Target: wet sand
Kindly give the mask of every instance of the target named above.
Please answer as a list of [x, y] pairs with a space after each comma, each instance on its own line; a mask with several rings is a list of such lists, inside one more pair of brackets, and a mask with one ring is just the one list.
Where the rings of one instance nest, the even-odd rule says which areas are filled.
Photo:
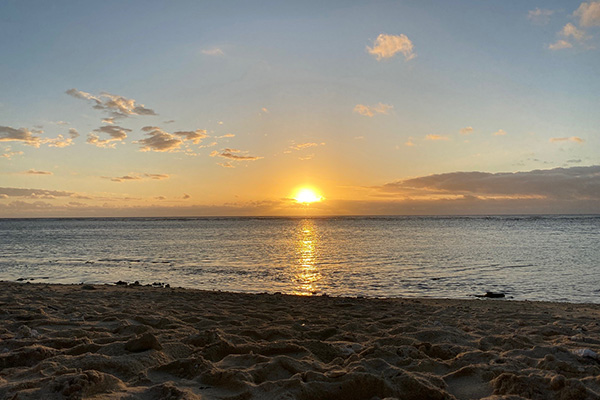
[[0, 399], [68, 399], [91, 398], [114, 399], [319, 399], [600, 399], [600, 304], [545, 303], [498, 300], [370, 299], [292, 296], [276, 294], [255, 295], [153, 287], [25, 284], [0, 282]]

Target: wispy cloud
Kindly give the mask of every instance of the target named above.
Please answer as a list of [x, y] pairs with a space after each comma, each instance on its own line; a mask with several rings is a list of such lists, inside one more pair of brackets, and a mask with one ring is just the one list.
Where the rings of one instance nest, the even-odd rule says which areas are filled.
[[425, 139], [431, 141], [447, 141], [450, 139], [446, 136], [445, 136], [434, 134], [429, 134], [427, 135], [426, 135]]
[[105, 111], [109, 113], [113, 119], [126, 117], [133, 115], [156, 115], [154, 110], [147, 108], [142, 104], [137, 103], [135, 100], [126, 98], [125, 97], [104, 92], [97, 96], [73, 88], [66, 91], [67, 94], [76, 98], [86, 100], [92, 103], [94, 109]]
[[0, 187], [0, 194], [9, 197], [38, 198], [51, 196], [52, 197], [69, 197], [76, 196], [74, 192], [52, 190], [40, 189], [26, 189], [22, 188]]
[[[91, 133], [88, 134], [87, 143], [94, 145], [98, 147], [107, 148], [114, 148], [117, 142], [120, 142], [127, 138], [127, 132], [131, 132], [131, 129], [124, 128], [116, 125], [106, 125], [96, 129]], [[99, 133], [107, 134], [110, 137], [107, 139], [100, 139]]]
[[102, 179], [107, 179], [114, 182], [136, 181], [149, 180], [161, 180], [170, 178], [168, 174], [164, 174], [134, 173], [118, 177], [107, 177], [103, 176]]
[[468, 126], [466, 127], [459, 130], [461, 131], [459, 131], [461, 135], [468, 135], [472, 134], [474, 129], [470, 126]]
[[565, 40], [559, 39], [561, 40], [558, 40], [554, 43], [551, 44], [547, 47], [551, 50], [559, 50], [568, 48], [572, 48], [573, 46], [571, 43]]
[[216, 47], [215, 48], [205, 49], [201, 51], [202, 53], [203, 54], [211, 56], [223, 56], [226, 54], [220, 48]]
[[402, 53], [407, 61], [416, 57], [412, 41], [404, 34], [396, 35], [380, 34], [374, 42], [372, 47], [367, 47], [367, 51], [371, 54], [376, 56], [377, 60], [381, 60], [386, 58], [390, 58], [398, 53]]
[[492, 134], [495, 136], [503, 136], [507, 134], [508, 133], [503, 130], [504, 129], [500, 129]]
[[219, 151], [215, 151], [211, 152], [210, 156], [213, 157], [217, 156], [229, 159], [235, 161], [253, 161], [265, 158], [264, 157], [258, 156], [244, 155], [248, 152], [243, 152], [237, 149], [226, 148]]
[[379, 103], [373, 106], [369, 106], [361, 104], [358, 104], [354, 107], [353, 112], [364, 116], [371, 117], [375, 116], [377, 114], [388, 114], [391, 109], [393, 109], [392, 105], [381, 103]]
[[323, 142], [319, 143], [313, 142], [305, 142], [307, 143], [294, 144], [288, 147], [291, 149], [296, 150], [301, 150], [313, 147], [323, 146], [326, 144]]
[[535, 10], [530, 10], [528, 13], [528, 19], [537, 24], [542, 25], [549, 23], [550, 17], [554, 14], [554, 10], [536, 8]]
[[6, 147], [4, 150], [4, 152], [0, 154], [0, 158], [12, 159], [12, 157], [19, 155], [23, 155], [23, 152], [21, 151], [12, 151], [11, 147]]
[[27, 145], [35, 147], [40, 147], [40, 140], [39, 136], [34, 136], [32, 131], [25, 128], [21, 128], [17, 129], [7, 126], [0, 126], [0, 142], [5, 141], [14, 141], [21, 142]]
[[44, 171], [32, 169], [22, 172], [22, 174], [31, 175], [53, 175], [53, 173], [48, 171]]
[[583, 143], [584, 141], [582, 138], [574, 136], [570, 137], [551, 138], [548, 140], [551, 142], [565, 142], [567, 141], [579, 143]]

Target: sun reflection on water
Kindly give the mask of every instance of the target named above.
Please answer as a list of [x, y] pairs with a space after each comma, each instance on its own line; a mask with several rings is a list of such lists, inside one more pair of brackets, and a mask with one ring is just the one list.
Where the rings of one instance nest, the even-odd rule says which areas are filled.
[[298, 222], [296, 230], [295, 248], [296, 256], [296, 265], [297, 271], [294, 276], [294, 282], [295, 286], [293, 294], [310, 295], [318, 292], [318, 281], [322, 278], [317, 265], [317, 258], [318, 234], [313, 220], [309, 219], [303, 219]]

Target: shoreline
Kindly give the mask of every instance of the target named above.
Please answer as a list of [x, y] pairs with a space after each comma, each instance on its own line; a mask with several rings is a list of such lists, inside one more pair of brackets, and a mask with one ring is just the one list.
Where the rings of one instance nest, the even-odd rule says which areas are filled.
[[368, 298], [237, 293], [166, 287], [0, 282], [0, 398], [32, 399], [37, 398], [175, 399], [328, 398], [383, 398], [387, 397], [447, 399], [500, 398], [600, 399], [600, 304], [484, 299]]

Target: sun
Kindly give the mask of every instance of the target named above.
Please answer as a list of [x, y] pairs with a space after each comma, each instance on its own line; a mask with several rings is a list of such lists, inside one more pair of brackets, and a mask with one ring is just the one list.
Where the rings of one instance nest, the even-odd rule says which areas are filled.
[[314, 189], [305, 187], [298, 190], [293, 198], [295, 200], [299, 203], [306, 204], [322, 201], [324, 197], [317, 193]]

